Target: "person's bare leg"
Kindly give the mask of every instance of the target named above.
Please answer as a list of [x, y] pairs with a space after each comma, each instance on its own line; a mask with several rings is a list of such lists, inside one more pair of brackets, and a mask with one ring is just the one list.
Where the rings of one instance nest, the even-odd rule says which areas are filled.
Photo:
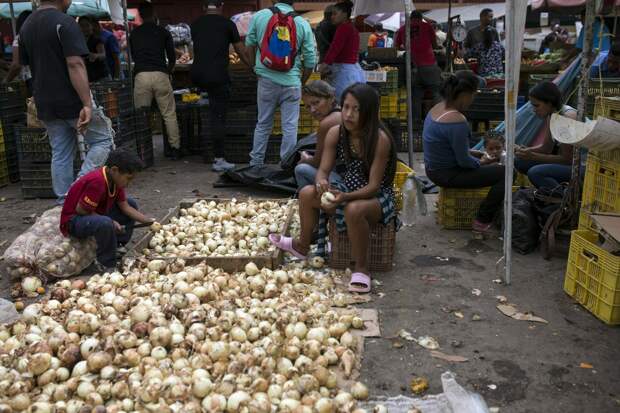
[[379, 202], [376, 198], [368, 200], [359, 200], [351, 202], [345, 207], [345, 219], [347, 226], [347, 232], [351, 245], [351, 249], [352, 257], [355, 262], [354, 272], [358, 272], [369, 275], [367, 254], [369, 239], [371, 225], [379, 222], [383, 216]]
[[315, 185], [308, 185], [301, 190], [299, 196], [300, 234], [299, 238], [293, 240], [293, 248], [298, 252], [304, 255], [307, 255], [311, 244], [313, 232], [318, 223], [319, 215], [320, 202]]

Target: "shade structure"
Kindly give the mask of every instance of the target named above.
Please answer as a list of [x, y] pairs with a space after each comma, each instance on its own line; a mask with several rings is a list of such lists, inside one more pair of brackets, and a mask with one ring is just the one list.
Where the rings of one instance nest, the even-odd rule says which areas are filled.
[[[447, 23], [449, 16], [460, 16], [461, 22], [474, 21], [479, 20], [480, 11], [484, 8], [488, 8], [492, 10], [495, 18], [500, 18], [505, 16], [507, 7], [507, 2], [497, 2], [495, 3], [490, 3], [474, 4], [466, 6], [452, 6], [450, 14], [448, 8], [437, 9], [426, 12], [424, 16], [438, 23]], [[531, 2], [528, 0], [527, 5]]]
[[[81, 0], [79, 1], [73, 1], [72, 4], [67, 13], [72, 16], [92, 16], [98, 18], [105, 18], [110, 17], [110, 7], [107, 0]], [[13, 6], [15, 15], [16, 17], [22, 12], [28, 10], [32, 10], [32, 4], [28, 2], [15, 2]], [[4, 18], [8, 19], [11, 18], [10, 5], [6, 2], [0, 5], [0, 18]]]
[[[551, 9], [574, 8], [580, 8], [586, 5], [586, 0], [532, 0], [532, 9]], [[616, 7], [620, 7], [620, 0], [616, 0], [615, 3]]]
[[405, 24], [405, 12], [399, 12], [397, 13], [381, 13], [368, 16], [364, 21], [367, 25], [372, 26], [381, 23], [384, 29], [391, 31], [396, 31]]
[[[405, 12], [405, 0], [356, 0], [354, 3], [353, 14], [354, 16], [363, 15], [369, 15], [381, 13], [388, 13]], [[411, 3], [413, 10], [413, 0]]]

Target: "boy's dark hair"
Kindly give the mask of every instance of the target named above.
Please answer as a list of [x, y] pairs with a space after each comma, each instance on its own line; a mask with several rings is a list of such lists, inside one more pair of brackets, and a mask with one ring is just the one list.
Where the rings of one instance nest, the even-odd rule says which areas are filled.
[[504, 146], [505, 142], [505, 138], [503, 133], [495, 131], [496, 130], [490, 130], [485, 133], [483, 140], [483, 144], [485, 148], [489, 142], [495, 140], [500, 141]]
[[106, 163], [106, 167], [110, 168], [117, 167], [119, 171], [124, 174], [133, 174], [143, 169], [143, 164], [141, 160], [136, 155], [121, 149], [117, 149], [110, 152], [107, 159]]
[[480, 17], [486, 16], [487, 15], [493, 13], [493, 10], [489, 8], [483, 8], [480, 13]]
[[150, 3], [142, 3], [138, 8], [139, 13], [143, 20], [144, 19], [152, 19], [154, 16], [154, 8], [152, 4]]

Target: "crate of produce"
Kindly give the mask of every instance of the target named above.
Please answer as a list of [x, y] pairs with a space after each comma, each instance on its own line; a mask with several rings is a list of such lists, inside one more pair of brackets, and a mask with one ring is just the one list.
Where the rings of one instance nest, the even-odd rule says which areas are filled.
[[[251, 216], [247, 215], [247, 225], [259, 225], [261, 215], [267, 214], [272, 218], [269, 227], [273, 224], [275, 228], [269, 228], [269, 233], [289, 234], [295, 206], [297, 201], [285, 199], [251, 200], [211, 199], [184, 199], [160, 221], [162, 225], [169, 223], [171, 219], [182, 215], [190, 219], [192, 224], [199, 228], [204, 226], [206, 219], [197, 217], [191, 214], [189, 208], [207, 208], [215, 213], [222, 213], [221, 206], [229, 207], [233, 204], [257, 211], [261, 208], [265, 211]], [[249, 253], [241, 253], [242, 248], [240, 244], [235, 244], [235, 251], [229, 256], [217, 251], [219, 247], [224, 245], [225, 237], [223, 233], [221, 239], [217, 240], [213, 250], [207, 245], [210, 251], [208, 255], [204, 250], [191, 250], [182, 256], [188, 266], [204, 263], [214, 268], [220, 268], [229, 273], [243, 271], [248, 263], [253, 262], [259, 268], [277, 269], [282, 264], [284, 255], [283, 251], [274, 247], [269, 244], [262, 247], [251, 256]], [[174, 253], [163, 250], [157, 251], [156, 241], [151, 242], [154, 237], [162, 236], [161, 232], [155, 233], [151, 231], [136, 243], [132, 253], [138, 256], [144, 254], [151, 260], [155, 259], [172, 260], [178, 258]], [[243, 239], [247, 245], [258, 245], [258, 238], [264, 238], [263, 243], [267, 240], [266, 236], [249, 234]], [[233, 216], [226, 220], [234, 224]], [[189, 238], [184, 241], [190, 243]], [[226, 212], [230, 215], [230, 209]], [[234, 218], [242, 218], [238, 216]]]
[[51, 171], [51, 166], [49, 162], [22, 162], [20, 165], [20, 171], [22, 191], [23, 198], [28, 199], [32, 199], [39, 198], [46, 199], [57, 198], [53, 190]]
[[403, 161], [398, 161], [397, 164], [395, 176], [393, 186], [396, 209], [399, 212], [402, 208], [403, 194], [402, 190], [407, 178], [410, 174], [414, 174], [414, 171], [407, 165]]
[[380, 116], [383, 118], [398, 118], [398, 106], [399, 100], [397, 92], [384, 95], [380, 96]]
[[[395, 247], [396, 235], [396, 229], [394, 221], [386, 225], [376, 224], [370, 227], [370, 237], [367, 254], [369, 270], [371, 271], [384, 272], [391, 271], [393, 267], [393, 259]], [[329, 222], [329, 238], [331, 245], [331, 249], [329, 253], [329, 267], [336, 269], [354, 268], [354, 264], [351, 254], [351, 244], [347, 232], [338, 232], [336, 226], [336, 221], [332, 218]]]
[[377, 71], [365, 71], [367, 83], [377, 89], [381, 96], [388, 95], [399, 92], [399, 72], [398, 68], [390, 66], [385, 66]]
[[614, 97], [604, 97], [600, 96], [596, 98], [596, 102], [594, 110], [594, 118], [603, 117], [614, 120], [620, 121], [620, 98], [616, 96]]
[[586, 173], [582, 198], [582, 208], [591, 212], [620, 212], [620, 164], [612, 161], [605, 161], [600, 159], [591, 153], [587, 158]]
[[601, 320], [610, 325], [620, 324], [620, 258], [601, 248], [597, 245], [599, 235], [590, 231], [577, 230], [572, 232], [567, 268], [564, 283], [564, 291]]
[[17, 136], [18, 156], [20, 161], [27, 162], [50, 162], [52, 158], [52, 153], [48, 135], [45, 129], [39, 128], [29, 128], [20, 126], [15, 128], [16, 138]]

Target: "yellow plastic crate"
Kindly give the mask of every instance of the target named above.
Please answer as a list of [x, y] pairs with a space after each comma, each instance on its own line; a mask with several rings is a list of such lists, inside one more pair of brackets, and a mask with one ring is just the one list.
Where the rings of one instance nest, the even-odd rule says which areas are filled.
[[582, 200], [582, 208], [587, 211], [594, 212], [620, 212], [620, 163], [602, 160], [590, 153], [587, 160], [586, 171]]
[[594, 156], [598, 158], [599, 160], [604, 161], [608, 161], [620, 164], [620, 147], [619, 149], [603, 151], [598, 151], [594, 150], [590, 151], [588, 156]]
[[310, 76], [308, 80], [308, 82], [314, 81], [317, 80], [321, 80], [321, 74], [318, 72], [313, 72]]
[[603, 117], [614, 120], [620, 121], [620, 97], [607, 97], [599, 96], [596, 98], [596, 102], [594, 110], [594, 118]]
[[[490, 187], [472, 189], [452, 188], [445, 188], [441, 187], [438, 200], [438, 214], [437, 219], [439, 224], [445, 229], [460, 229], [467, 230], [472, 228], [472, 224], [475, 218], [481, 204], [488, 194]], [[513, 193], [520, 188], [517, 186], [513, 186]]]
[[564, 291], [591, 312], [598, 318], [608, 324], [613, 325], [620, 324], [620, 257], [615, 256], [596, 245], [598, 238], [596, 232], [577, 230], [572, 233], [567, 269], [564, 282]]
[[396, 210], [399, 211], [402, 209], [402, 203], [403, 199], [402, 188], [406, 181], [408, 176], [415, 172], [410, 167], [403, 162], [399, 161], [397, 163], [396, 172], [393, 184], [393, 189], [395, 198]]
[[526, 174], [518, 173], [514, 184], [516, 186], [527, 188], [532, 186], [531, 182]]
[[380, 97], [380, 116], [383, 118], [394, 118], [398, 117], [398, 93], [392, 93], [391, 94]]
[[438, 204], [438, 223], [445, 229], [471, 229], [473, 221], [483, 200], [485, 199], [491, 187], [474, 189], [446, 188], [440, 188]]

